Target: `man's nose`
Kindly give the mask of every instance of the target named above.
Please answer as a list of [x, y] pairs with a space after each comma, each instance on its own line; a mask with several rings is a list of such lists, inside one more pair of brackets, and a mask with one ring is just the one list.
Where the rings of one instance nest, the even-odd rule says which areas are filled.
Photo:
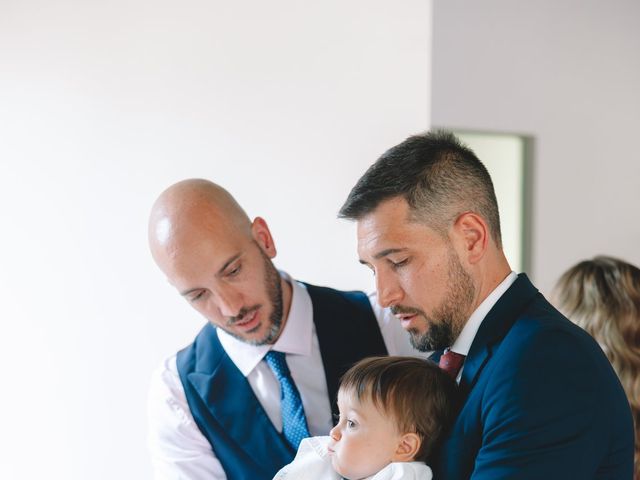
[[243, 298], [241, 293], [234, 288], [226, 287], [218, 288], [217, 295], [217, 303], [221, 314], [226, 317], [234, 317], [238, 315], [243, 306]]
[[376, 287], [379, 306], [380, 305], [383, 309], [393, 305], [401, 303], [403, 296], [403, 291], [397, 280], [393, 274], [376, 271]]

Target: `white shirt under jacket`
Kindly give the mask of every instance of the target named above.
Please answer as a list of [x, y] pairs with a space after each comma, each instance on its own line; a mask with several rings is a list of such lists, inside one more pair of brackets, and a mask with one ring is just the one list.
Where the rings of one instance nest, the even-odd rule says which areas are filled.
[[[469, 318], [458, 337], [450, 348], [451, 351], [467, 356], [477, 332], [486, 316], [501, 297], [515, 281], [518, 275], [512, 271], [505, 278], [485, 299], [476, 309]], [[464, 367], [464, 363], [457, 376], [456, 380], [459, 384]]]
[[[238, 340], [221, 330], [217, 330], [220, 341], [227, 354], [247, 379], [257, 398], [276, 429], [282, 431], [279, 382], [263, 358], [270, 349], [285, 353], [288, 365], [301, 396], [311, 436], [327, 435], [332, 426], [332, 415], [323, 365], [313, 319], [311, 299], [304, 285], [281, 273], [292, 284], [292, 300], [288, 318], [284, 330], [274, 345], [252, 346]], [[190, 412], [176, 366], [176, 355], [171, 355], [152, 375], [148, 402], [149, 446], [156, 480], [226, 480], [226, 476], [208, 441], [198, 428]], [[428, 353], [417, 352], [409, 343], [409, 336], [388, 309], [382, 309], [378, 306], [375, 295], [370, 294], [369, 298], [386, 346], [390, 355], [407, 355], [426, 358]]]

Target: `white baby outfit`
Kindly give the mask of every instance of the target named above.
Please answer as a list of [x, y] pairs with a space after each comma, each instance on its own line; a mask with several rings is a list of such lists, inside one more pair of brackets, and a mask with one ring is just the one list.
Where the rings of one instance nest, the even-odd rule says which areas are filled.
[[[333, 470], [327, 450], [329, 436], [320, 436], [303, 439], [293, 462], [282, 468], [272, 480], [342, 480], [341, 476]], [[390, 464], [374, 475], [362, 480], [432, 480], [432, 470], [422, 462], [398, 462]]]

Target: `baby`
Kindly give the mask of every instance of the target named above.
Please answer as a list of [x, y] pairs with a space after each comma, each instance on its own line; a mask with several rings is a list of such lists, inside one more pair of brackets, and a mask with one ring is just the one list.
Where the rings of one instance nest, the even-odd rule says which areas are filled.
[[338, 394], [339, 422], [331, 431], [329, 437], [314, 437], [303, 440], [294, 461], [279, 471], [274, 480], [338, 480], [342, 478], [349, 480], [429, 480], [433, 477], [426, 462], [440, 438], [449, 426], [455, 416], [458, 399], [456, 382], [432, 362], [412, 357], [371, 357], [358, 362], [343, 376]]

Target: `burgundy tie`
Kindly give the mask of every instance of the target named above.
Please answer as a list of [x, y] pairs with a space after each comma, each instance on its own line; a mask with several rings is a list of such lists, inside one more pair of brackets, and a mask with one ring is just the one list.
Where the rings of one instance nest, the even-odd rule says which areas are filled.
[[439, 367], [443, 370], [453, 378], [456, 379], [466, 356], [452, 351], [447, 348], [440, 358], [439, 363]]

